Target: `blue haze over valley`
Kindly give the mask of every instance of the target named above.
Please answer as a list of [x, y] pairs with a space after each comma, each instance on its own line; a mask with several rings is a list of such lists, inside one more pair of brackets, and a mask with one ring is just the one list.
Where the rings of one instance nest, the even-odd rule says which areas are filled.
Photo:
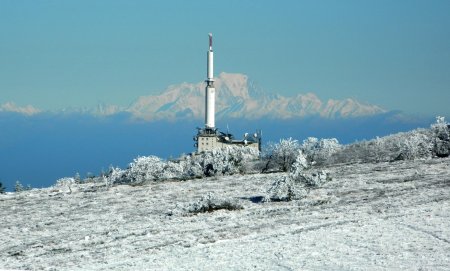
[[223, 131], [229, 130], [239, 139], [244, 133], [262, 129], [264, 143], [290, 137], [301, 141], [307, 137], [336, 138], [343, 144], [421, 127], [429, 127], [437, 115], [450, 116], [450, 34], [449, 1], [383, 1], [194, 1], [0, 1], [0, 8], [0, 180], [10, 192], [16, 181], [36, 187], [47, 187], [63, 176], [99, 174], [111, 165], [124, 168], [137, 156], [154, 155], [169, 159], [194, 151], [193, 140], [197, 127], [204, 126], [204, 83], [206, 68], [207, 33], [214, 32], [217, 87], [217, 127]]

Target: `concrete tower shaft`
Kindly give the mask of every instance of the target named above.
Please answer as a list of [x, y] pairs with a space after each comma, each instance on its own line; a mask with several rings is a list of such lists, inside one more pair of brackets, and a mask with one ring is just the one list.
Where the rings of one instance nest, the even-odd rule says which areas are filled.
[[207, 52], [207, 76], [205, 94], [205, 128], [210, 129], [215, 129], [215, 91], [213, 73], [213, 61], [214, 55], [212, 47], [212, 35], [213, 34], [209, 33], [209, 49]]

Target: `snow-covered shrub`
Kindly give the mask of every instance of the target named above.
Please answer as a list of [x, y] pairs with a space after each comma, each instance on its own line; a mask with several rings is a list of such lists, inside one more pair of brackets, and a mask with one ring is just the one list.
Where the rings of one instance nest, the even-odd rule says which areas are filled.
[[191, 156], [187, 156], [182, 160], [184, 164], [184, 176], [187, 178], [199, 178], [203, 176], [203, 168], [201, 164], [201, 159], [197, 159], [196, 157]]
[[54, 189], [60, 192], [71, 193], [72, 193], [72, 188], [76, 189], [75, 188], [76, 186], [79, 182], [76, 178], [72, 177], [64, 177], [59, 179], [58, 179], [54, 185], [53, 186]]
[[188, 205], [185, 209], [189, 213], [195, 214], [200, 213], [211, 212], [219, 210], [240, 210], [244, 208], [237, 200], [230, 198], [223, 198], [216, 195], [212, 193], [208, 193], [207, 195], [203, 196], [200, 200]]
[[309, 192], [309, 188], [317, 188], [327, 181], [332, 180], [328, 173], [322, 170], [317, 172], [313, 172], [307, 171], [309, 164], [307, 158], [301, 150], [298, 150], [296, 158], [290, 169], [288, 174], [275, 180], [266, 192], [265, 201], [285, 201], [298, 200], [304, 198]]
[[297, 140], [291, 138], [286, 139], [281, 139], [279, 143], [269, 143], [266, 151], [264, 156], [267, 161], [266, 169], [269, 168], [270, 163], [274, 164], [279, 170], [285, 171], [285, 172], [289, 170], [291, 166], [294, 162], [300, 149], [300, 145]]
[[305, 155], [300, 151], [294, 163], [291, 168], [288, 176], [296, 183], [301, 183], [307, 186], [312, 187], [318, 187], [327, 181], [332, 179], [331, 178], [328, 173], [323, 170], [316, 172], [311, 173], [311, 172], [306, 173], [305, 171], [308, 167], [308, 163]]
[[307, 157], [304, 153], [303, 151], [299, 150], [295, 159], [295, 160], [290, 169], [290, 174], [297, 174], [301, 172], [305, 169], [309, 167], [309, 163]]
[[311, 187], [319, 187], [323, 184], [331, 179], [330, 174], [323, 170], [321, 170], [317, 172], [307, 173], [300, 172], [296, 174], [291, 174], [290, 177], [296, 182], [303, 183], [308, 186]]
[[60, 187], [68, 187], [73, 185], [77, 183], [77, 180], [73, 177], [64, 177], [57, 180], [54, 186], [55, 187], [59, 188]]
[[21, 192], [25, 190], [25, 189], [22, 184], [18, 181], [16, 181], [15, 185], [14, 192]]
[[436, 123], [435, 123], [431, 125], [431, 129], [434, 135], [433, 146], [433, 151], [436, 156], [441, 157], [448, 157], [450, 154], [450, 138], [449, 123], [446, 122], [444, 117], [442, 117], [438, 116], [436, 119]]
[[431, 125], [430, 129], [419, 128], [408, 132], [403, 132], [383, 137], [378, 137], [372, 140], [359, 142], [345, 146], [339, 151], [332, 155], [333, 162], [374, 162], [400, 160], [427, 159], [433, 157], [448, 157], [450, 154], [450, 136], [449, 125], [444, 118], [438, 116], [435, 123]]
[[[115, 183], [132, 183], [136, 184], [143, 183], [147, 181], [157, 181], [173, 179], [186, 179], [191, 173], [195, 173], [196, 171], [191, 172], [191, 166], [195, 168], [195, 163], [191, 163], [192, 161], [188, 159], [173, 161], [165, 161], [158, 157], [154, 156], [144, 156], [136, 158], [130, 165], [128, 169], [124, 171], [116, 169], [110, 177], [114, 180]], [[119, 178], [114, 178], [115, 174]]]
[[155, 156], [144, 156], [136, 158], [125, 171], [118, 168], [111, 168], [109, 172], [104, 176], [107, 185], [124, 183], [137, 184], [141, 184], [150, 181], [159, 181], [173, 179], [181, 180], [195, 178], [200, 178], [204, 176], [227, 175], [246, 172], [247, 164], [259, 158], [259, 151], [253, 148], [240, 147], [236, 146], [231, 146], [204, 152], [203, 153], [189, 156], [184, 156], [178, 160], [171, 161], [167, 161]]
[[160, 180], [177, 179], [184, 179], [186, 170], [185, 167], [186, 165], [184, 161], [168, 161], [165, 163], [159, 178]]
[[356, 162], [360, 163], [389, 161], [400, 160], [425, 159], [433, 157], [433, 136], [431, 130], [427, 129], [416, 129], [412, 131], [399, 133], [382, 137], [378, 137], [372, 140], [357, 142], [343, 147], [331, 156], [330, 161], [337, 163], [343, 163]]
[[437, 116], [436, 119], [436, 123], [432, 124], [431, 127], [431, 128], [433, 132], [436, 136], [438, 138], [441, 140], [448, 141], [450, 141], [449, 123], [446, 122], [444, 117], [440, 116]]
[[308, 193], [308, 191], [303, 184], [297, 182], [292, 178], [288, 175], [289, 176], [282, 176], [274, 181], [268, 189], [264, 201], [285, 201], [298, 200], [304, 198]]
[[32, 189], [33, 188], [29, 185], [28, 185], [25, 187], [22, 185], [20, 181], [16, 181], [14, 191], [17, 192], [27, 191]]
[[[245, 173], [249, 163], [259, 158], [259, 151], [253, 148], [234, 146], [227, 146], [222, 148], [206, 151], [200, 154], [194, 156], [190, 162], [189, 166], [195, 167], [193, 168], [187, 168], [187, 172], [199, 174], [198, 169], [201, 168], [203, 176], [230, 175], [240, 173]], [[192, 177], [199, 177], [196, 175], [189, 175]]]
[[114, 184], [127, 182], [127, 176], [126, 171], [121, 169], [117, 167], [111, 167], [108, 173], [104, 178], [105, 178], [106, 186], [110, 186]]
[[450, 141], [436, 140], [434, 144], [434, 154], [438, 157], [448, 157], [450, 154]]
[[125, 182], [136, 183], [142, 183], [148, 181], [159, 180], [161, 176], [164, 169], [165, 163], [161, 158], [154, 156], [142, 156], [134, 159], [134, 160], [130, 165], [125, 175]]
[[397, 159], [404, 160], [411, 160], [423, 158], [431, 158], [433, 146], [433, 142], [429, 134], [424, 133], [418, 129], [404, 134], [404, 138], [402, 138], [395, 142], [399, 145], [399, 154]]
[[321, 164], [326, 163], [331, 156], [335, 153], [339, 151], [342, 147], [336, 138], [326, 139], [318, 139], [313, 137], [309, 137], [303, 141], [301, 148], [305, 154], [308, 158], [309, 162], [313, 164]]

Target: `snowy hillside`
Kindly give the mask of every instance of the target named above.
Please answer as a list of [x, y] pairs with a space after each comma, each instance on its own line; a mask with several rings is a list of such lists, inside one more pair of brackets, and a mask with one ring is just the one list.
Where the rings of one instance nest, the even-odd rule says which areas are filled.
[[[317, 188], [312, 188], [306, 197], [298, 201], [280, 202], [261, 202], [262, 198], [273, 181], [287, 173], [224, 176], [184, 181], [153, 182], [139, 186], [120, 185], [107, 188], [101, 183], [72, 184], [62, 183], [52, 188], [0, 195], [2, 226], [0, 233], [0, 269], [49, 270], [323, 270], [450, 270], [450, 158], [422, 160], [387, 162], [368, 164], [345, 164], [333, 165], [325, 168], [334, 179]], [[235, 202], [241, 209], [194, 213], [188, 212], [211, 192], [220, 198]]]

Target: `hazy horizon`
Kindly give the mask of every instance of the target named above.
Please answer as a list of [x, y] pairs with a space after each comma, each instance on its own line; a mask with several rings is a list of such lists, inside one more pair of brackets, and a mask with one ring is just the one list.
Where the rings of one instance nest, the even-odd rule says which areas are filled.
[[170, 85], [185, 82], [198, 82], [205, 79], [206, 67], [207, 33], [212, 32], [214, 36], [215, 66], [216, 75], [222, 72], [245, 73], [269, 92], [290, 96], [311, 91], [323, 99], [340, 99], [351, 98], [380, 106], [389, 110], [400, 110], [407, 113], [430, 116], [439, 114], [450, 115], [447, 103], [450, 98], [450, 38], [448, 34], [450, 1], [345, 1], [284, 1], [280, 2], [204, 1], [171, 1], [1, 1], [0, 6], [0, 32], [4, 38], [1, 43], [0, 80], [0, 104], [11, 102], [19, 106], [29, 105], [44, 110], [54, 110], [70, 107], [94, 107], [101, 103], [126, 106], [140, 96], [158, 93]]
[[[190, 2], [178, 0], [162, 1], [49, 1], [32, 1], [0, 1], [0, 89], [0, 180], [10, 189], [16, 180], [35, 186], [52, 184], [57, 178], [90, 172], [95, 174], [111, 165], [125, 166], [139, 155], [177, 156], [181, 153], [192, 151], [195, 127], [203, 126], [203, 120], [188, 118], [155, 122], [127, 122], [125, 115], [114, 115], [110, 118], [96, 118], [86, 114], [73, 113], [65, 108], [93, 108], [102, 104], [126, 107], [142, 96], [155, 95], [176, 84], [202, 82], [206, 76], [206, 52], [208, 48], [208, 33], [213, 33], [216, 77], [222, 72], [245, 74], [268, 93], [289, 97], [312, 92], [324, 102], [330, 99], [358, 101], [366, 105], [367, 119], [313, 119], [318, 115], [281, 121], [268, 118], [242, 121], [218, 122], [217, 126], [223, 129], [230, 124], [234, 134], [264, 129], [265, 140], [275, 141], [290, 136], [302, 141], [306, 136], [335, 137], [344, 143], [430, 125], [435, 115], [450, 116], [450, 34], [449, 1], [440, 0], [428, 1], [319, 1], [201, 1]], [[409, 120], [392, 118], [388, 115], [370, 116], [377, 105], [388, 113], [399, 112]], [[301, 99], [293, 108], [304, 108]], [[54, 113], [33, 115], [40, 110]], [[171, 141], [171, 145], [161, 144], [165, 139]]]

